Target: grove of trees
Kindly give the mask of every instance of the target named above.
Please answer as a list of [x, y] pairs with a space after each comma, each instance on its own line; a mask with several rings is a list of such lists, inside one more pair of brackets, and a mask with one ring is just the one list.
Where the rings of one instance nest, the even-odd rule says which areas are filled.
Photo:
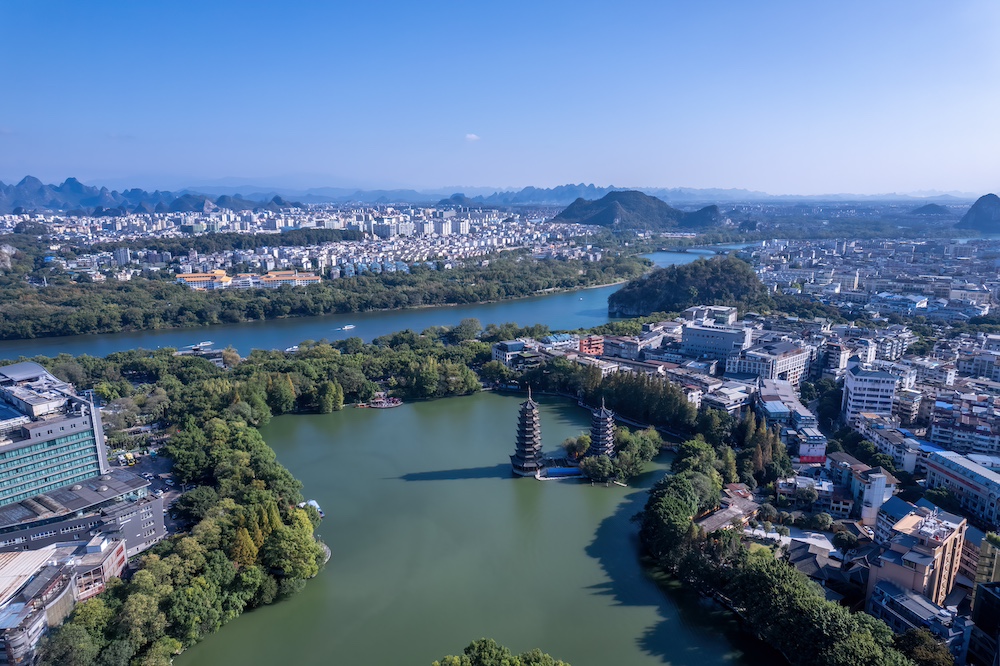
[[[423, 265], [413, 267], [410, 273], [398, 272], [327, 280], [307, 287], [284, 287], [274, 290], [255, 289], [212, 291], [197, 291], [154, 274], [125, 282], [75, 283], [55, 264], [47, 263], [41, 255], [32, 258], [18, 247], [9, 270], [0, 273], [0, 340], [197, 326], [281, 318], [447, 304], [477, 303], [529, 296], [548, 289], [566, 289], [608, 283], [639, 276], [649, 263], [637, 257], [611, 257], [595, 263], [572, 260], [535, 260], [519, 255], [491, 259], [488, 266], [478, 265], [439, 271]], [[39, 286], [44, 277], [48, 286]]]

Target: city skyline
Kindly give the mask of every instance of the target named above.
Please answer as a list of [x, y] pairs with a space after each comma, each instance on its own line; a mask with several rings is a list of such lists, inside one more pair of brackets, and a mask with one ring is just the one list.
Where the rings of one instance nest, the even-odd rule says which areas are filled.
[[1000, 45], [990, 38], [1000, 9], [987, 1], [971, 0], [942, 6], [930, 3], [845, 4], [832, 9], [777, 2], [765, 8], [729, 4], [707, 8], [632, 3], [613, 12], [596, 3], [477, 7], [454, 2], [429, 12], [401, 3], [316, 8], [300, 3], [278, 14], [265, 3], [199, 7], [194, 16], [177, 8], [111, 2], [92, 7], [11, 2], [0, 7], [0, 20], [18, 27], [0, 47], [11, 68], [9, 87], [23, 101], [0, 110], [0, 181], [15, 183], [28, 173], [50, 183], [72, 176], [99, 185], [170, 189], [227, 184], [306, 189], [319, 187], [439, 189], [549, 187], [567, 183], [655, 187], [732, 188], [787, 194], [948, 192], [983, 193], [1000, 188], [1000, 137], [991, 129], [1000, 94], [991, 83], [1000, 71]]

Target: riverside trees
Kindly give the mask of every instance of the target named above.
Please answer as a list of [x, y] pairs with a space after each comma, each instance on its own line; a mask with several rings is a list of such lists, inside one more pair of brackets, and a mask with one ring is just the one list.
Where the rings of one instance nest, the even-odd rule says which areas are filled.
[[492, 639], [484, 639], [471, 642], [460, 656], [447, 656], [438, 661], [434, 662], [432, 666], [571, 666], [567, 663], [557, 660], [537, 649], [516, 656], [507, 648], [498, 644]]
[[[913, 663], [898, 650], [891, 630], [882, 622], [864, 614], [852, 614], [846, 609], [825, 599], [822, 588], [811, 582], [786, 562], [776, 559], [770, 550], [760, 548], [752, 553], [743, 546], [738, 532], [729, 529], [707, 535], [700, 533], [693, 519], [717, 501], [718, 491], [713, 488], [699, 489], [699, 476], [718, 485], [718, 462], [714, 449], [703, 440], [697, 439], [682, 444], [673, 464], [673, 474], [664, 477], [650, 490], [646, 505], [640, 516], [640, 538], [645, 550], [661, 568], [700, 587], [712, 589], [738, 613], [757, 636], [780, 651], [793, 665], [830, 666], [902, 666]], [[714, 499], [708, 502], [709, 490], [715, 491]]]
[[[274, 290], [257, 289], [212, 291], [196, 291], [152, 274], [127, 281], [84, 284], [70, 282], [67, 275], [34, 268], [34, 262], [14, 262], [19, 270], [0, 273], [0, 340], [210, 325], [269, 319], [447, 304], [475, 303], [529, 296], [548, 289], [565, 289], [608, 283], [639, 276], [650, 264], [639, 257], [613, 257], [597, 262], [542, 260], [511, 256], [492, 258], [488, 266], [473, 266], [444, 271], [418, 265], [410, 273], [398, 272], [336, 279], [305, 287], [284, 287]], [[25, 271], [41, 283], [44, 276], [49, 286], [36, 288], [24, 280]]]
[[[86, 378], [81, 388], [105, 381], [123, 391], [145, 392], [146, 387], [125, 378], [155, 381], [170, 401], [166, 419], [176, 430], [165, 450], [174, 461], [174, 476], [181, 482], [197, 486], [180, 501], [178, 510], [192, 522], [189, 531], [166, 540], [144, 555], [136, 572], [128, 582], [112, 582], [103, 594], [78, 606], [66, 624], [55, 632], [42, 651], [42, 663], [131, 663], [145, 666], [168, 665], [173, 654], [208, 635], [247, 609], [264, 605], [300, 589], [306, 579], [317, 574], [324, 554], [313, 535], [319, 514], [296, 507], [302, 500], [299, 482], [281, 465], [256, 429], [241, 417], [247, 414], [265, 422], [271, 413], [259, 382], [231, 377], [202, 359], [172, 356], [169, 352], [136, 351], [113, 355], [106, 359], [78, 358], [78, 364]], [[247, 410], [233, 409], [250, 395], [256, 396]]]

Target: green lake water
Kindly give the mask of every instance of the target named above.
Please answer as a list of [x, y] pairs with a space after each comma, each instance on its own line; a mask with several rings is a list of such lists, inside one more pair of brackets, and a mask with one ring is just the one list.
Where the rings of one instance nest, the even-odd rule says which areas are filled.
[[[423, 665], [460, 650], [475, 638], [489, 636], [519, 652], [536, 646], [576, 666], [671, 664], [677, 666], [764, 663], [723, 615], [687, 596], [663, 591], [646, 575], [637, 557], [636, 526], [628, 519], [643, 507], [646, 489], [662, 472], [664, 460], [630, 488], [596, 486], [569, 480], [544, 482], [511, 478], [508, 457], [513, 449], [517, 409], [523, 397], [481, 394], [378, 410], [349, 409], [333, 415], [286, 416], [275, 419], [262, 433], [280, 459], [304, 485], [304, 494], [319, 501], [327, 515], [318, 533], [334, 551], [329, 565], [299, 594], [279, 604], [246, 614], [176, 659], [177, 666], [258, 665]], [[562, 440], [589, 428], [589, 413], [567, 400], [541, 399], [542, 433], [546, 451], [554, 451]]]

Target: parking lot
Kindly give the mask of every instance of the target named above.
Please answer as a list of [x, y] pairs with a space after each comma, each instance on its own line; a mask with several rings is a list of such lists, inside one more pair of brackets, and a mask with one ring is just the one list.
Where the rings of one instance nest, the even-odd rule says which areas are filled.
[[[164, 522], [168, 533], [175, 533], [179, 526], [172, 514], [170, 508], [182, 493], [182, 488], [173, 479], [171, 468], [171, 461], [167, 458], [156, 455], [136, 456], [136, 464], [130, 467], [126, 465], [124, 468], [150, 481], [149, 493], [162, 497], [164, 508]], [[117, 459], [111, 464], [116, 467], [120, 466]]]

